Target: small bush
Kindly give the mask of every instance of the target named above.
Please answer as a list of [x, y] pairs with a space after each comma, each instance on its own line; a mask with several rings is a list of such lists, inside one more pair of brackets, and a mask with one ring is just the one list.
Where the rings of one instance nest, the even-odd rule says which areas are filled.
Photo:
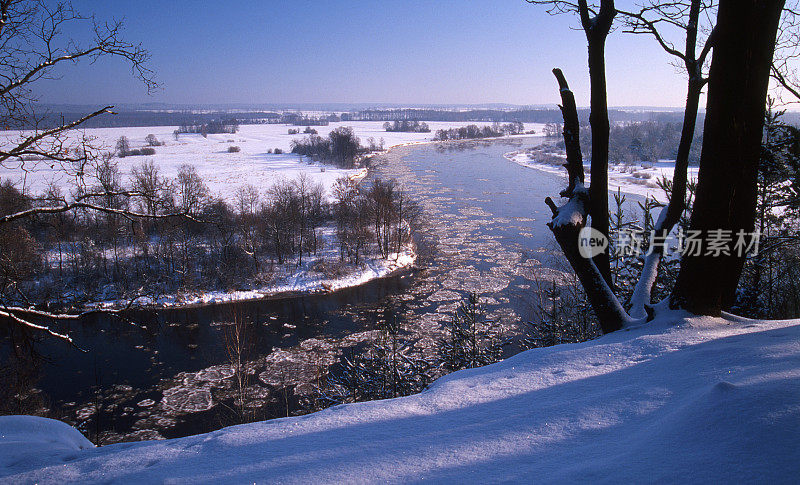
[[144, 147], [139, 150], [139, 151], [141, 155], [153, 155], [157, 152], [154, 148], [150, 147]]
[[299, 129], [294, 129], [290, 128], [289, 130], [288, 128], [288, 134], [290, 135], [299, 134]]
[[240, 147], [238, 146], [229, 146], [227, 150], [228, 153], [235, 153], [240, 152]]
[[124, 157], [130, 154], [130, 145], [129, 141], [126, 136], [121, 136], [116, 143], [116, 152], [120, 157]]
[[282, 154], [284, 153], [282, 149], [278, 148], [275, 148], [274, 151], [275, 154]]
[[165, 143], [160, 142], [154, 134], [149, 134], [145, 137], [145, 141], [148, 145], [152, 147], [159, 146], [163, 145]]

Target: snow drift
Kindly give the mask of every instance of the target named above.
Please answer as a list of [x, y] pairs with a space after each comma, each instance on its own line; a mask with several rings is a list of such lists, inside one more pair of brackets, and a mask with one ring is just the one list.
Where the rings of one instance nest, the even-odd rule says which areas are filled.
[[[173, 440], [118, 444], [92, 449], [65, 426], [29, 416], [0, 418], [0, 477], [9, 482], [129, 481], [230, 482], [406, 482], [529, 481], [564, 482], [677, 481], [794, 482], [800, 465], [800, 321], [765, 322], [738, 319], [686, 318], [674, 312], [644, 326], [618, 331], [591, 342], [532, 350], [488, 367], [458, 372], [441, 379], [418, 396], [341, 406], [306, 416], [231, 427], [210, 433]], [[26, 426], [37, 426], [28, 434], [21, 431]]]

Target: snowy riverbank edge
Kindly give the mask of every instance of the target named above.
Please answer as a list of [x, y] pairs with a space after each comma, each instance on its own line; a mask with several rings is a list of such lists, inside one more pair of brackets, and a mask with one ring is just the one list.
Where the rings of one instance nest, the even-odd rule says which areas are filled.
[[[665, 196], [663, 190], [658, 187], [657, 181], [662, 177], [672, 180], [674, 169], [674, 161], [665, 160], [646, 166], [627, 166], [623, 164], [610, 164], [608, 173], [609, 177], [609, 189], [613, 192], [619, 190], [624, 193], [646, 197], [654, 197], [658, 200], [663, 200]], [[521, 151], [513, 151], [503, 155], [506, 159], [521, 166], [555, 175], [566, 177], [566, 173], [563, 166], [538, 162], [530, 158], [527, 152]], [[699, 167], [691, 165], [688, 169], [689, 180], [697, 180]], [[586, 183], [590, 182], [591, 177], [587, 165]]]
[[57, 421], [26, 416], [0, 417], [0, 477], [8, 483], [123, 482], [238, 483], [251, 482], [302, 483], [381, 482], [466, 482], [479, 477], [482, 482], [543, 480], [549, 482], [732, 482], [789, 483], [800, 470], [800, 321], [758, 321], [733, 318], [691, 317], [664, 309], [648, 324], [606, 335], [594, 341], [530, 350], [493, 365], [457, 372], [441, 378], [420, 394], [402, 398], [337, 406], [309, 415], [229, 427], [211, 433], [170, 440], [118, 444], [95, 448], [74, 429]]
[[[418, 256], [415, 243], [411, 240], [403, 246], [400, 252], [391, 253], [385, 258], [366, 258], [359, 267], [343, 276], [330, 278], [303, 271], [284, 276], [282, 283], [257, 288], [240, 290], [214, 290], [190, 292], [183, 294], [170, 294], [153, 297], [147, 296], [138, 298], [132, 302], [128, 300], [109, 300], [90, 302], [83, 305], [87, 310], [112, 310], [126, 308], [170, 309], [185, 308], [216, 304], [253, 301], [270, 298], [307, 296], [312, 294], [329, 293], [366, 284], [374, 280], [390, 277], [413, 268]], [[363, 168], [349, 178], [361, 182], [369, 173], [367, 168]]]
[[417, 260], [416, 248], [413, 242], [409, 242], [400, 253], [390, 253], [387, 258], [368, 258], [355, 270], [340, 277], [328, 277], [305, 271], [290, 275], [281, 283], [254, 289], [236, 290], [214, 290], [181, 294], [162, 295], [156, 298], [150, 297], [143, 297], [136, 300], [130, 306], [128, 301], [116, 300], [90, 303], [84, 306], [89, 309], [117, 309], [129, 306], [133, 308], [184, 308], [215, 304], [252, 301], [269, 298], [307, 296], [313, 294], [329, 293], [362, 285], [377, 279], [390, 277], [411, 269]]

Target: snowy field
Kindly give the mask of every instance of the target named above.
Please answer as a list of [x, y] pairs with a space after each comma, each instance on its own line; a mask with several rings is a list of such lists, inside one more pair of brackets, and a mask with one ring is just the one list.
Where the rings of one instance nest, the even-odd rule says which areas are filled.
[[[132, 150], [146, 146], [145, 137], [151, 133], [166, 146], [155, 147], [156, 154], [152, 156], [132, 156], [116, 159], [125, 180], [129, 177], [131, 168], [151, 159], [159, 169], [161, 176], [175, 177], [181, 165], [190, 164], [195, 166], [213, 195], [230, 200], [239, 187], [250, 184], [264, 191], [281, 179], [291, 180], [303, 172], [314, 181], [321, 183], [330, 195], [330, 188], [339, 177], [364, 175], [360, 170], [345, 170], [326, 165], [304, 161], [300, 156], [291, 153], [269, 154], [277, 148], [289, 153], [293, 139], [303, 139], [306, 135], [288, 135], [289, 128], [301, 130], [305, 128], [280, 124], [265, 125], [242, 125], [236, 134], [210, 134], [205, 138], [198, 134], [181, 134], [177, 141], [172, 134], [177, 126], [105, 128], [80, 130], [74, 134], [83, 134], [94, 139], [94, 144], [113, 152], [117, 140], [122, 136], [128, 137]], [[322, 137], [340, 126], [351, 126], [363, 145], [367, 145], [370, 136], [378, 143], [382, 137], [386, 147], [430, 141], [437, 130], [464, 126], [469, 124], [486, 125], [491, 123], [469, 123], [429, 122], [431, 133], [405, 133], [384, 131], [382, 122], [336, 122], [326, 126], [313, 127]], [[69, 189], [71, 180], [59, 167], [52, 168], [41, 163], [26, 177], [17, 162], [7, 162], [5, 166], [0, 166], [0, 180], [8, 179], [33, 194], [43, 193], [50, 183]], [[0, 132], [0, 145], [5, 145], [19, 138], [19, 132]], [[526, 124], [525, 130], [541, 129], [541, 124]], [[240, 153], [228, 153], [228, 146], [239, 146]], [[26, 162], [27, 167], [33, 167], [33, 162]]]
[[564, 483], [585, 482], [619, 483], [623, 482], [792, 483], [800, 470], [800, 320], [766, 322], [731, 318], [692, 318], [664, 309], [654, 323], [616, 332], [593, 341], [531, 350], [487, 367], [457, 372], [440, 379], [420, 395], [381, 401], [343, 405], [309, 415], [235, 426], [206, 434], [170, 440], [117, 444], [96, 448], [74, 429], [58, 421], [26, 416], [0, 416], [0, 477], [7, 483], [126, 482], [234, 483], [255, 482], [296, 483], [362, 483], [543, 481]]
[[[609, 190], [615, 193], [618, 189], [625, 193], [639, 195], [643, 197], [654, 197], [658, 200], [662, 201], [666, 198], [664, 192], [657, 186], [657, 182], [662, 176], [672, 181], [674, 170], [674, 161], [668, 160], [663, 160], [656, 163], [633, 165], [617, 164], [609, 163]], [[523, 166], [566, 177], [566, 170], [561, 166], [539, 162], [531, 155], [524, 151], [515, 151], [504, 155], [509, 160]], [[689, 180], [697, 179], [699, 166], [689, 166], [688, 175]], [[586, 185], [588, 186], [591, 179], [588, 163], [586, 169]]]

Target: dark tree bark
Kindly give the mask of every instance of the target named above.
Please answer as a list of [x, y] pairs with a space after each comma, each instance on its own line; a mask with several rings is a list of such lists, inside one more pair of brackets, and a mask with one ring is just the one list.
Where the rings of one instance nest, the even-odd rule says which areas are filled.
[[593, 260], [582, 256], [579, 250], [579, 237], [581, 229], [586, 226], [586, 220], [592, 204], [591, 198], [584, 186], [584, 171], [579, 141], [579, 124], [574, 96], [560, 70], [555, 68], [553, 72], [558, 81], [562, 102], [561, 109], [564, 120], [564, 136], [567, 158], [566, 168], [569, 180], [567, 188], [559, 194], [570, 199], [560, 208], [548, 197], [545, 201], [553, 213], [553, 220], [548, 224], [569, 263], [578, 276], [584, 289], [597, 316], [603, 332], [607, 333], [620, 329], [629, 318]]
[[[591, 183], [589, 189], [591, 226], [609, 239], [608, 178], [609, 125], [605, 65], [605, 43], [616, 13], [613, 0], [602, 0], [599, 11], [595, 17], [591, 16], [586, 0], [580, 0], [578, 3], [582, 26], [587, 38], [588, 48], [588, 63], [590, 79], [590, 123], [592, 132], [591, 163]], [[612, 287], [609, 252], [607, 248], [593, 259], [602, 276], [610, 287]]]
[[734, 246], [737, 231], [753, 231], [757, 193], [757, 173], [768, 84], [779, 19], [784, 4], [784, 0], [720, 0], [715, 32], [715, 44], [710, 71], [703, 144], [697, 190], [691, 221], [691, 229], [701, 231], [704, 247], [714, 230], [731, 231], [731, 242], [726, 246], [730, 254], [715, 256], [707, 253], [705, 247], [701, 256], [683, 255], [678, 280], [672, 294], [672, 303], [696, 314], [718, 315], [733, 302], [735, 291], [745, 260], [745, 255], [738, 255]]
[[563, 135], [565, 142], [565, 148], [567, 159], [567, 163], [563, 165], [567, 169], [568, 177], [568, 187], [559, 194], [563, 197], [571, 198], [577, 182], [585, 183], [585, 175], [579, 137], [580, 127], [574, 95], [570, 89], [565, 77], [560, 69], [554, 68], [553, 73], [557, 80], [562, 101], [561, 109], [564, 122]]

